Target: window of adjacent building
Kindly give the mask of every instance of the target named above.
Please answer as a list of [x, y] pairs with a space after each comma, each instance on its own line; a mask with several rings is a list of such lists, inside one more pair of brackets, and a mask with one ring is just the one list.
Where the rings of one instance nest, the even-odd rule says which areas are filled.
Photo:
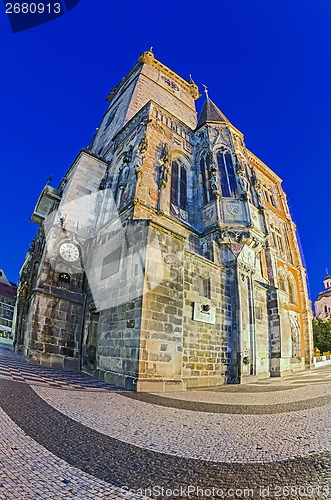
[[187, 173], [184, 165], [176, 161], [172, 161], [171, 186], [171, 203], [173, 206], [185, 211], [187, 210]]
[[210, 179], [210, 168], [211, 158], [209, 154], [206, 154], [200, 158], [200, 171], [202, 187], [203, 200], [203, 204], [205, 204], [209, 203], [212, 199], [212, 195]]
[[200, 278], [199, 288], [200, 288], [199, 292], [200, 296], [210, 299], [211, 297], [211, 287], [210, 278]]
[[328, 311], [328, 308], [326, 304], [325, 306], [325, 313], [329, 312]]
[[217, 154], [217, 159], [220, 178], [222, 197], [238, 197], [238, 190], [232, 158], [229, 152], [225, 151], [219, 151]]

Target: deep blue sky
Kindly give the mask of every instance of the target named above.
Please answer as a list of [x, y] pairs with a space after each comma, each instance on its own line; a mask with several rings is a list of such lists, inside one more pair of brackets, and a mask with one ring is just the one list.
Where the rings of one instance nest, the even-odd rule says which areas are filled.
[[[141, 52], [153, 45], [155, 57], [185, 78], [191, 74], [202, 92], [202, 83], [207, 85], [212, 99], [235, 126], [245, 134], [246, 145], [284, 180], [283, 186], [293, 210], [300, 234], [306, 260], [313, 301], [321, 288], [326, 266], [331, 273], [330, 234], [330, 130], [331, 100], [330, 96], [331, 4], [329, 0], [265, 0], [148, 2], [144, 1], [81, 0], [76, 7], [60, 18], [36, 28], [13, 34], [4, 11], [0, 12], [0, 24], [2, 77], [0, 81], [1, 95], [1, 198], [2, 202], [0, 263], [10, 280], [16, 281], [30, 241], [34, 236], [37, 226], [28, 220], [48, 176], [53, 175], [52, 185], [57, 185], [82, 146], [86, 147], [106, 108], [105, 98], [110, 89], [120, 81], [136, 62]], [[196, 105], [200, 111], [204, 100], [200, 98]]]

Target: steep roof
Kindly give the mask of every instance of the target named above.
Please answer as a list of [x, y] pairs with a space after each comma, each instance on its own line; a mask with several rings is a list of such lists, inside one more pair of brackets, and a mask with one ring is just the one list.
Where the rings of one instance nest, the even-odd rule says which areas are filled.
[[225, 122], [229, 123], [229, 121], [225, 116], [213, 102], [209, 97], [207, 97], [200, 114], [198, 122], [197, 127], [198, 128], [207, 122]]

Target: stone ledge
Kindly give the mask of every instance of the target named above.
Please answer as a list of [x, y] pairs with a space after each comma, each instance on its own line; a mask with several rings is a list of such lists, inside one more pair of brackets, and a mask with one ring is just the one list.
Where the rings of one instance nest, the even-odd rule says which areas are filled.
[[151, 379], [145, 378], [147, 379], [137, 379], [137, 392], [181, 392], [186, 390], [186, 384], [182, 380], [178, 379]]
[[183, 381], [188, 389], [200, 387], [199, 388], [207, 387], [220, 386], [225, 384], [227, 380], [228, 379], [224, 376], [203, 376], [199, 377], [191, 377], [183, 378]]

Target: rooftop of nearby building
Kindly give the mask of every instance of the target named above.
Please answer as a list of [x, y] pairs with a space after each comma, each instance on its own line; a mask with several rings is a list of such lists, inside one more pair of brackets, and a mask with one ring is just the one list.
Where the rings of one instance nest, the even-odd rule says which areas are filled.
[[3, 270], [4, 269], [0, 269], [0, 296], [8, 298], [15, 300], [16, 296], [17, 286], [15, 283], [9, 281], [6, 276]]
[[16, 299], [16, 292], [17, 288], [16, 285], [10, 284], [11, 285], [7, 285], [5, 284], [0, 282], [0, 297], [3, 297], [8, 298], [14, 300]]

